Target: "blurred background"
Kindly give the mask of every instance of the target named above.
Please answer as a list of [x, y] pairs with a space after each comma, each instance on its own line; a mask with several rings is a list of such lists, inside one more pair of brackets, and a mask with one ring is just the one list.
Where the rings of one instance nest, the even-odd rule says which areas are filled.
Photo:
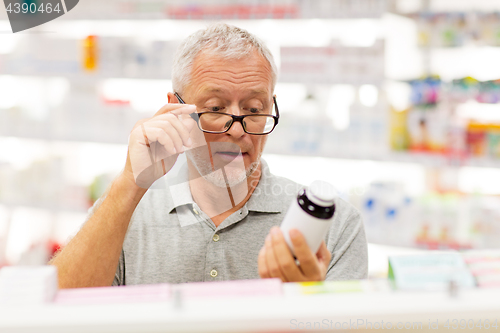
[[234, 0], [143, 0], [82, 0], [75, 9], [54, 21], [13, 35], [3, 6], [0, 10], [0, 265], [43, 263], [76, 233], [86, 218], [87, 210], [125, 165], [128, 135], [137, 120], [152, 116], [167, 100], [167, 92], [171, 91], [170, 70], [174, 50], [183, 38], [214, 21], [222, 21], [248, 29], [268, 44], [281, 71], [276, 92], [282, 118], [268, 141], [264, 156], [274, 173], [307, 185], [315, 179], [325, 179], [336, 186], [341, 196], [361, 210], [369, 242], [370, 277], [387, 276], [387, 255], [432, 250], [482, 249], [500, 247], [500, 65], [500, 0]]

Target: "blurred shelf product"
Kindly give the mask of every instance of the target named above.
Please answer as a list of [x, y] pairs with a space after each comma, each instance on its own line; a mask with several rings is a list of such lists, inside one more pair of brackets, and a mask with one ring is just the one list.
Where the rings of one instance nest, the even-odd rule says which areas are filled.
[[86, 213], [80, 212], [73, 212], [65, 210], [47, 210], [44, 208], [35, 208], [32, 206], [6, 206], [0, 203], [0, 238], [0, 266], [7, 265], [45, 265], [57, 250], [66, 245], [70, 238], [74, 236], [84, 222]]
[[498, 251], [468, 251], [462, 255], [471, 272], [476, 280], [478, 287], [483, 288], [500, 287], [500, 255]]
[[459, 47], [467, 45], [490, 46], [500, 46], [500, 13], [496, 12], [451, 12], [447, 13], [425, 13], [410, 15], [408, 16], [417, 22], [418, 32], [419, 47]]
[[[0, 204], [10, 207], [24, 206], [53, 211], [61, 211], [81, 213], [85, 213], [95, 200], [103, 194], [105, 189], [122, 166], [127, 149], [126, 145], [99, 145], [90, 143], [46, 142], [42, 143], [37, 140], [28, 140], [16, 138], [0, 138], [0, 146], [9, 156], [0, 155]], [[97, 165], [92, 162], [92, 158], [96, 158], [101, 162]]]
[[391, 12], [408, 15], [424, 13], [424, 14], [437, 13], [470, 13], [485, 12], [500, 11], [500, 3], [495, 0], [476, 0], [474, 1], [466, 0], [392, 0], [389, 3], [389, 8]]
[[38, 76], [43, 77], [54, 77], [61, 76], [72, 81], [95, 83], [99, 80], [110, 78], [161, 79], [170, 79], [170, 68], [173, 55], [178, 43], [165, 41], [142, 41], [129, 37], [107, 37], [89, 36], [82, 40], [62, 38], [51, 38], [42, 35], [28, 35], [21, 38], [15, 48], [9, 53], [0, 55], [0, 68], [4, 75]]
[[466, 78], [446, 83], [435, 77], [411, 81], [411, 106], [405, 110], [391, 110], [391, 145], [393, 150], [440, 155], [452, 165], [459, 166], [463, 165], [478, 166], [485, 165], [498, 166], [497, 162], [500, 155], [500, 103], [500, 86], [497, 81], [480, 82], [472, 78]]
[[343, 46], [340, 41], [332, 41], [331, 46], [323, 47], [281, 47], [280, 54], [280, 82], [289, 82], [311, 84], [353, 84], [357, 85], [368, 84], [374, 84], [380, 86], [384, 80], [384, 61], [385, 49], [383, 40], [377, 40], [372, 45], [361, 47], [355, 47]]
[[358, 207], [364, 219], [368, 242], [398, 246], [411, 246], [429, 250], [444, 249], [462, 250], [464, 249], [497, 248], [500, 236], [500, 198], [496, 196], [491, 196], [476, 194], [465, 194], [453, 192], [443, 193], [429, 193], [416, 197], [406, 194], [401, 183], [378, 182], [372, 184], [364, 194], [350, 197], [351, 201]]
[[63, 158], [58, 157], [53, 157], [35, 161], [28, 167], [18, 170], [6, 164], [0, 166], [0, 204], [8, 206], [29, 206], [51, 210], [84, 211], [89, 207], [87, 191], [86, 187], [68, 184], [64, 176]]
[[127, 144], [128, 136], [135, 123], [140, 119], [144, 117], [127, 107], [119, 106], [103, 107], [99, 105], [87, 108], [85, 105], [71, 104], [75, 106], [69, 107], [62, 113], [60, 108], [51, 111], [45, 119], [34, 119], [22, 114], [24, 110], [11, 110], [7, 112], [0, 113], [0, 131], [3, 137], [15, 137], [48, 141], [89, 142], [116, 144]]
[[386, 0], [359, 0], [353, 1], [331, 0], [318, 0], [314, 1], [300, 0], [280, 0], [271, 2], [272, 3], [253, 0], [239, 0], [233, 1], [215, 0], [207, 1], [199, 0], [191, 1], [187, 4], [181, 1], [175, 0], [162, 1], [156, 0], [141, 1], [137, 0], [120, 1], [116, 0], [110, 0], [105, 3], [98, 0], [89, 0], [79, 4], [76, 10], [69, 13], [63, 18], [72, 20], [85, 19], [158, 19], [195, 20], [221, 20], [236, 19], [240, 20], [255, 19], [340, 18], [378, 18], [384, 13], [386, 6]]
[[[97, 198], [101, 196], [121, 167], [126, 151], [126, 145], [102, 145], [86, 143], [71, 143], [0, 137], [0, 210], [0, 265], [9, 264], [45, 264], [56, 250], [67, 243], [69, 237], [74, 235], [85, 221], [89, 208]], [[98, 160], [99, 164], [93, 163], [94, 159]]]

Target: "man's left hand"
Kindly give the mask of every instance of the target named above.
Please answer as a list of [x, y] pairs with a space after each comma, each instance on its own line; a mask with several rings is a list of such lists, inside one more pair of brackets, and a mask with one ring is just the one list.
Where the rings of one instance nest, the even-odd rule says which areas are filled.
[[326, 276], [327, 269], [331, 259], [331, 255], [323, 240], [317, 253], [315, 255], [308, 246], [304, 237], [298, 230], [294, 229], [290, 230], [290, 237], [297, 260], [301, 264], [297, 265], [295, 260], [285, 240], [281, 231], [278, 227], [273, 227], [265, 240], [265, 244], [259, 252], [258, 263], [259, 275], [263, 278], [279, 278], [284, 282], [319, 281], [323, 281]]

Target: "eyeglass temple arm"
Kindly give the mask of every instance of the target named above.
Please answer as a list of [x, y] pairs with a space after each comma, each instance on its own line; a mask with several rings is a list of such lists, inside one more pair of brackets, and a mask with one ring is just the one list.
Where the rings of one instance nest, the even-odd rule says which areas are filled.
[[273, 100], [276, 112], [275, 123], [275, 127], [278, 124], [280, 115], [279, 114], [279, 110], [276, 99], [276, 96], [273, 96]]
[[[186, 104], [182, 98], [181, 98], [177, 92], [174, 92], [174, 95], [178, 100], [180, 104]], [[196, 113], [193, 113], [189, 114], [190, 117], [197, 122], [198, 122], [199, 118], [198, 114]]]

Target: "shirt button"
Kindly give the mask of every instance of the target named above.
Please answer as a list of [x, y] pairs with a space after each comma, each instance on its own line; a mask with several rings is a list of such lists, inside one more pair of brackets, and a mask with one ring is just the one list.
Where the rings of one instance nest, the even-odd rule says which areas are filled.
[[218, 234], [214, 234], [212, 239], [213, 239], [214, 242], [218, 242], [220, 238]]
[[215, 278], [218, 274], [218, 273], [215, 269], [211, 270], [210, 275], [210, 276]]

